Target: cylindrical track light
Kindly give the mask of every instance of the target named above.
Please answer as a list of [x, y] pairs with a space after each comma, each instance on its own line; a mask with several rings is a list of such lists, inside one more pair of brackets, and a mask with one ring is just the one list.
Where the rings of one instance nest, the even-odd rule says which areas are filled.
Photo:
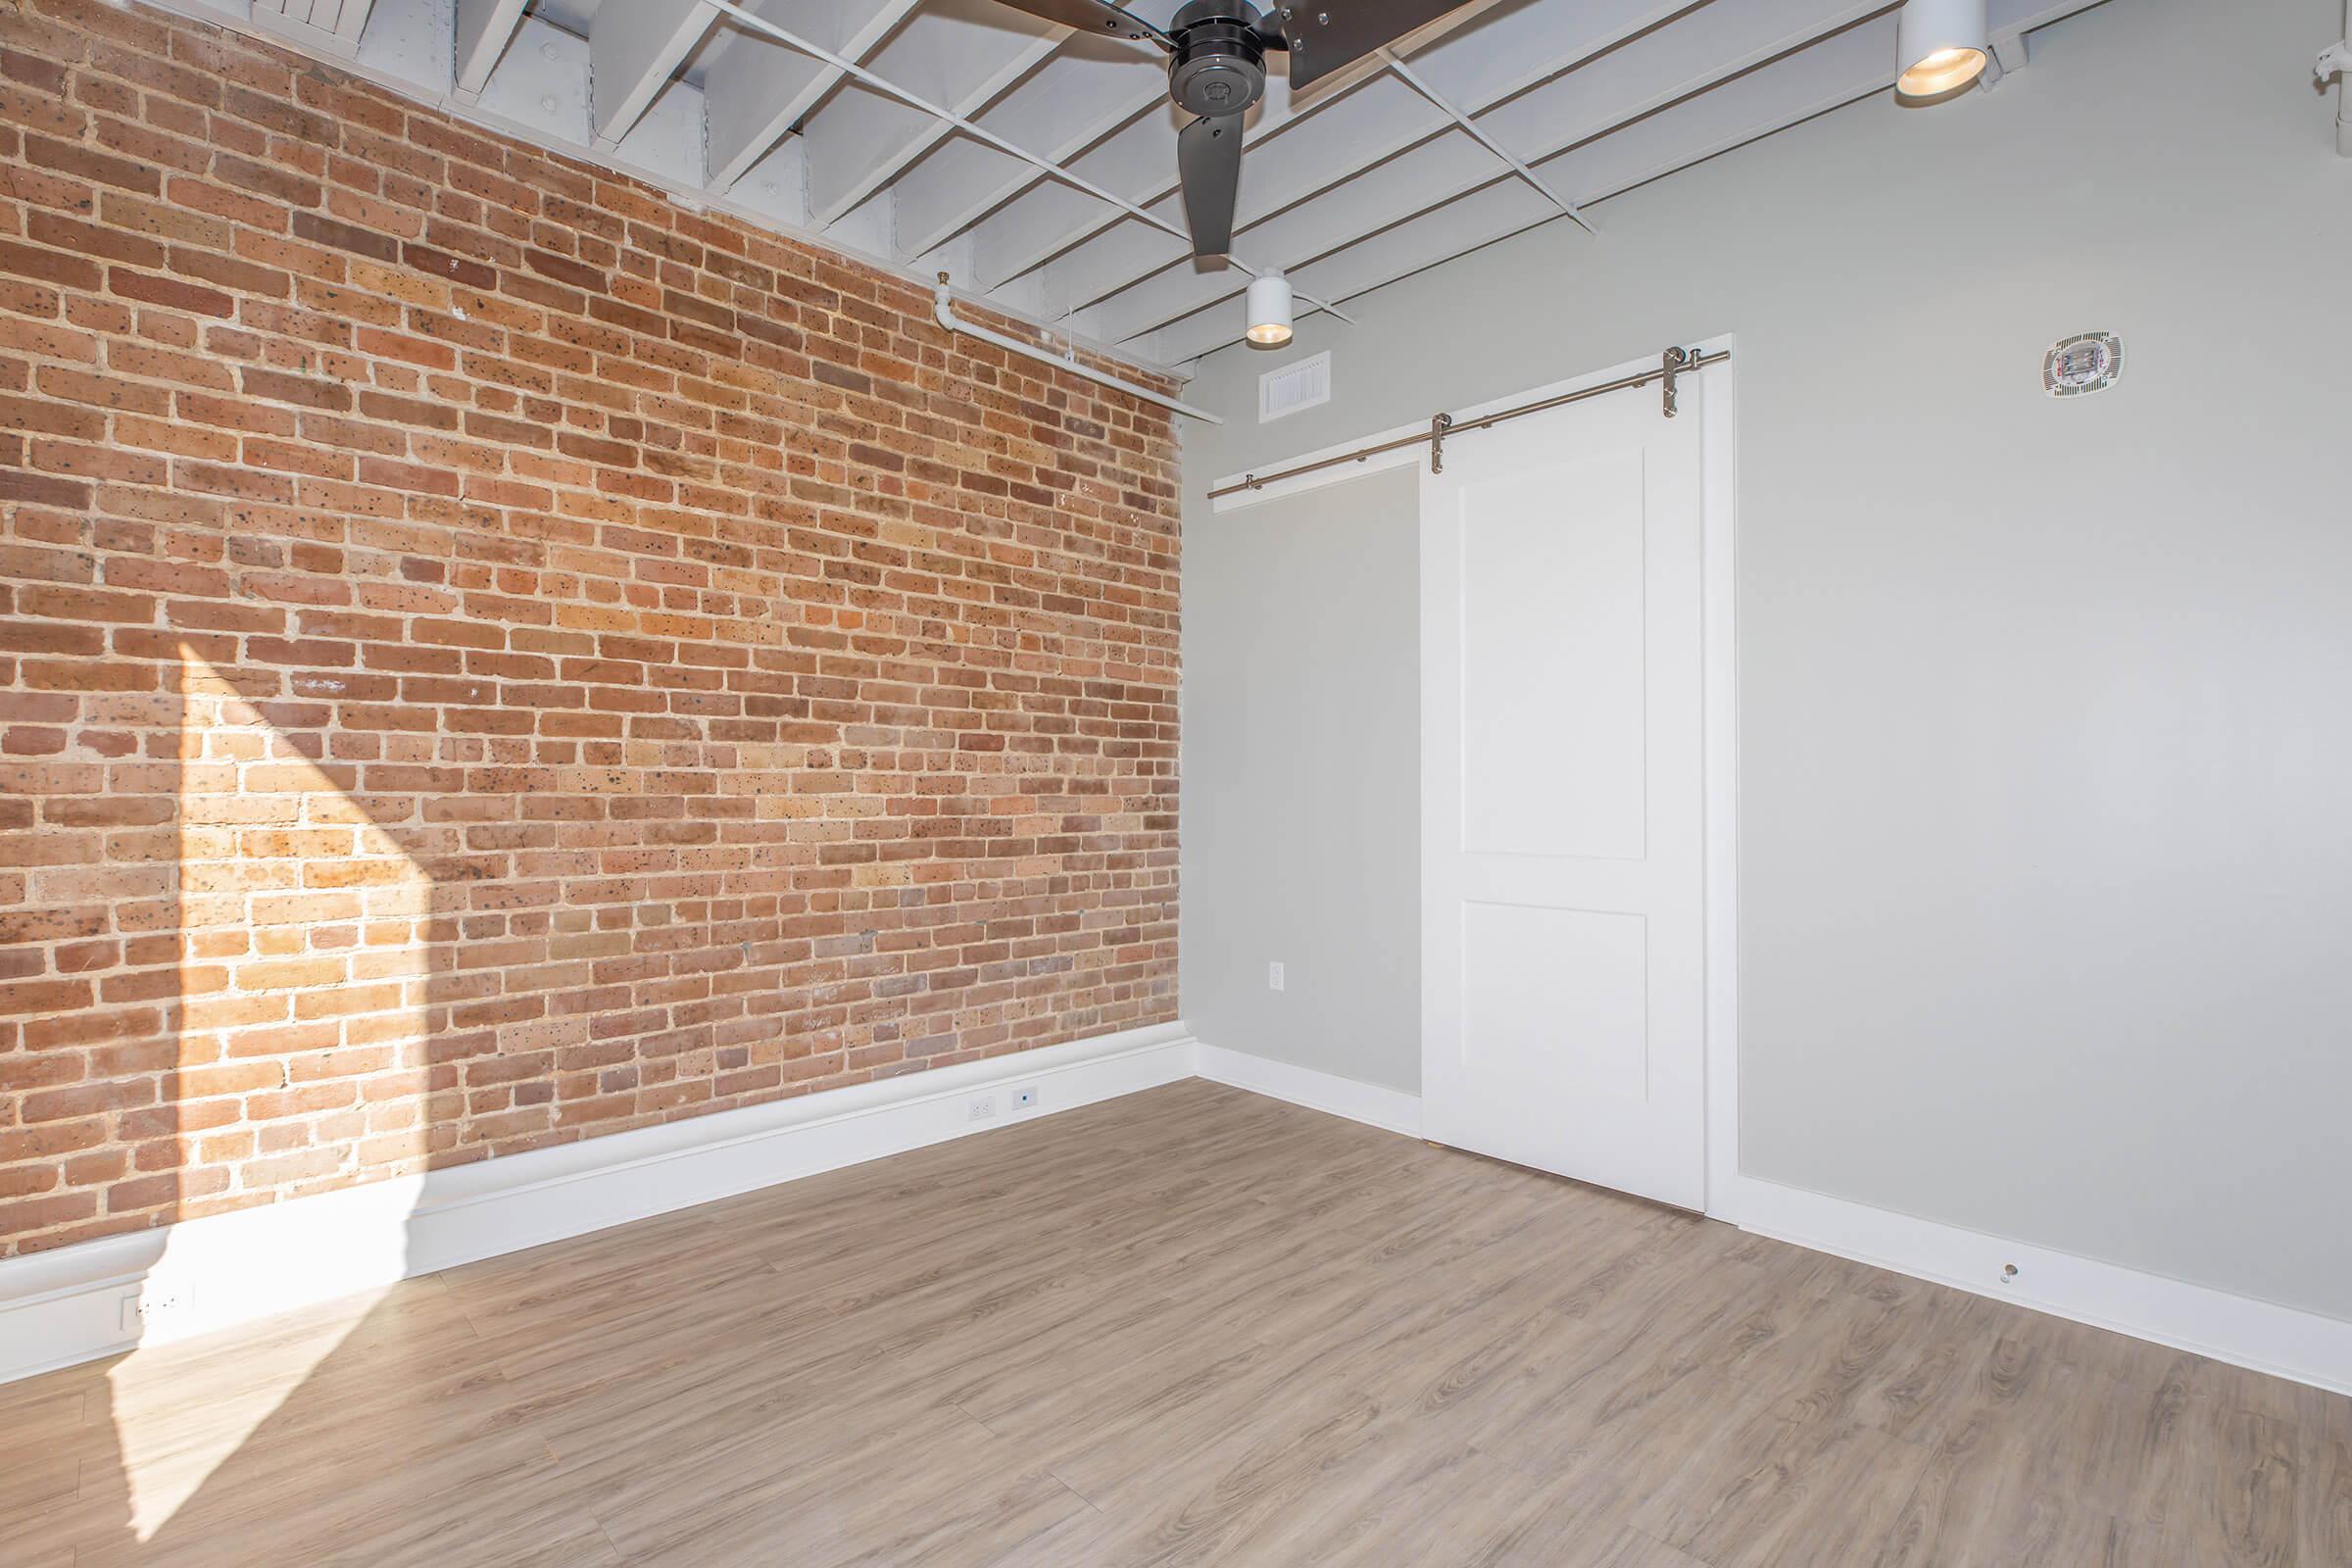
[[1270, 270], [1253, 278], [1247, 290], [1248, 326], [1247, 335], [1250, 342], [1258, 346], [1278, 347], [1289, 343], [1293, 337], [1294, 303], [1292, 286], [1282, 271]]
[[1988, 45], [1986, 0], [1905, 0], [1898, 22], [1898, 93], [1911, 98], [1932, 98], [1950, 93], [1976, 80], [1986, 70]]

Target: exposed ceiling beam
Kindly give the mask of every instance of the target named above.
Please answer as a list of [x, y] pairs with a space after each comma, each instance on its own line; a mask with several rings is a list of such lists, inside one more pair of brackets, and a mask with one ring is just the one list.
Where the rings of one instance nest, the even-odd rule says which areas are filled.
[[[1008, 279], [1110, 221], [1093, 204], [1069, 203], [1067, 186], [1039, 185], [1040, 175], [1006, 161], [987, 162], [987, 149], [953, 141], [910, 172], [894, 192], [902, 203], [899, 236], [907, 254], [927, 254], [965, 232], [1000, 206], [1015, 201], [1029, 203], [1018, 226], [1049, 233], [1041, 250], [1014, 263], [983, 245], [976, 250], [984, 271]], [[1057, 160], [1074, 163], [1083, 150], [1087, 153], [1087, 177], [1146, 200], [1174, 188], [1169, 176], [1178, 133], [1185, 118], [1170, 109], [1163, 56], [1141, 48], [1126, 48], [1110, 60], [1128, 62], [1132, 92], [1114, 97], [1091, 78], [1079, 84], [1058, 83], [1058, 115], [1043, 133], [1023, 133], [1018, 139], [1053, 142]], [[1292, 118], [1287, 75], [1278, 73], [1265, 80], [1264, 99], [1250, 112], [1245, 133], [1250, 140], [1272, 134]], [[1487, 13], [1498, 0], [1472, 0], [1403, 36], [1391, 47], [1401, 53], [1420, 48]], [[1368, 58], [1321, 80], [1299, 105], [1298, 114], [1333, 101], [1377, 73], [1378, 63]], [[937, 172], [920, 188], [909, 188], [937, 165]], [[1113, 40], [1095, 38], [1095, 47], [1116, 47]], [[1114, 137], [1114, 145], [1095, 148], [1105, 137]], [[1073, 53], [1067, 44], [1056, 65]], [[1043, 224], [1030, 220], [1051, 213]]]
[[[1825, 36], [1879, 8], [1875, 0], [1753, 0], [1740, 9], [1708, 8], [1636, 37], [1576, 70], [1516, 96], [1482, 117], [1488, 133], [1522, 152], [1530, 164], [1623, 125]], [[1352, 169], [1328, 170], [1321, 193], [1243, 228], [1252, 253], [1295, 271], [1303, 264], [1495, 178], [1494, 159], [1480, 142], [1452, 127], [1445, 130], [1356, 177]], [[1235, 281], [1162, 259], [1159, 269], [1132, 280], [1086, 313], [1089, 329], [1123, 341], [1239, 291]]]
[[[1343, 93], [1316, 92], [1296, 114], [1271, 102], [1246, 156], [1236, 221], [1244, 226], [1355, 170], [1365, 169], [1451, 123], [1449, 116], [1384, 71]], [[1489, 11], [1411, 56], [1415, 73], [1471, 114], [1629, 39], [1689, 8], [1690, 0], [1588, 0], [1573, 8], [1539, 3]], [[1098, 210], [1045, 213], [1042, 189], [984, 223], [975, 239], [975, 267], [983, 282], [1002, 270], [1006, 277], [1053, 258], [1037, 293], [1040, 303], [1066, 310], [1078, 309], [1184, 256], [1131, 224], [1118, 224]], [[1150, 173], [1137, 198], [1155, 211], [1181, 211], [1173, 173], [1177, 116], [1121, 134], [1122, 154]]]
[[[1671, 116], [1654, 117], [1537, 167], [1587, 206], [1892, 84], [1892, 34], [1866, 27], [1733, 82]], [[1557, 217], [1545, 200], [1513, 178], [1497, 177], [1466, 195], [1445, 203], [1299, 270], [1319, 287], [1358, 294]], [[1169, 356], [1194, 357], [1242, 338], [1229, 310], [1211, 307], [1160, 329], [1156, 343]]]
[[[718, 194], [730, 189], [844, 78], [839, 69], [757, 33], [742, 31], [711, 61], [705, 77], [710, 190]], [[879, 0], [875, 3], [846, 4], [811, 17], [777, 19], [806, 25], [811, 39], [852, 60], [864, 61], [911, 12], [920, 0]], [[775, 0], [752, 8], [767, 15]]]
[[597, 145], [611, 149], [623, 139], [716, 20], [719, 12], [705, 0], [608, 0], [591, 19], [589, 36], [593, 128]]
[[[904, 85], [835, 54], [795, 33], [745, 9], [739, 0], [710, 0], [737, 24], [831, 63], [858, 85], [931, 117], [1004, 153], [1025, 160], [1044, 172], [1132, 216], [1165, 226], [1180, 239], [1184, 231], [1076, 175], [1068, 170], [987, 129], [964, 115], [930, 102]], [[1295, 295], [1299, 304], [1351, 319], [1329, 303], [1302, 292]], [[1238, 255], [1228, 255], [1224, 263], [1238, 272], [1255, 277], [1259, 270]]]
[[[1039, 150], [1056, 162], [1065, 162], [1167, 96], [1165, 58], [1156, 50], [1118, 39], [1074, 33], [1054, 56], [977, 120], [1018, 144]], [[973, 139], [951, 138], [909, 169], [894, 187], [897, 248], [913, 257], [926, 254], [968, 228], [978, 219], [1042, 176], [1033, 167]]]
[[[1412, 68], [1454, 103], [1474, 112], [1687, 10], [1692, 0], [1583, 0], [1580, 5], [1521, 5], [1448, 14], [1445, 35], [1416, 34], [1426, 45], [1411, 53]], [[1282, 155], [1283, 170], [1267, 170], [1272, 148], [1242, 162], [1242, 221], [1412, 143], [1446, 123], [1441, 112], [1383, 74], [1337, 93], [1318, 85], [1297, 108], [1274, 95], [1279, 76], [1268, 79], [1268, 100], [1252, 139], [1295, 134], [1344, 107], [1353, 124], [1341, 165], [1322, 171], [1321, 155]], [[1004, 282], [1111, 228], [1101, 209], [1081, 209], [1049, 188], [1036, 188], [988, 220], [974, 234], [974, 259], [980, 282]], [[1118, 177], [1109, 161], [1144, 172], [1140, 186], [1118, 186], [1151, 207], [1176, 209], [1176, 133], [1182, 118], [1168, 112], [1128, 128], [1100, 149], [1108, 184]], [[1086, 304], [1094, 268], [1063, 268], [1063, 275], [1049, 278], [1036, 293], [1065, 310]], [[1179, 259], [1162, 247], [1149, 247], [1136, 269]], [[1112, 267], [1110, 288], [1123, 279]], [[1142, 235], [1127, 235], [1127, 250]]]
[[[921, 254], [1001, 307], [1137, 356], [1186, 359], [1232, 339], [1243, 323], [1227, 304], [1259, 270], [1286, 264], [1302, 309], [1329, 309], [1334, 288], [1357, 292], [1787, 123], [1782, 104], [1746, 104], [1736, 125], [1716, 123], [1746, 88], [1848, 36], [1891, 25], [1892, 0], [1474, 0], [1437, 24], [1453, 29], [1413, 53], [1408, 39], [1292, 101], [1279, 71], [1252, 117], [1238, 202], [1240, 254], [1224, 265], [1192, 260], [1174, 174], [1180, 114], [1167, 104], [1154, 57], [981, 0], [603, 0], [579, 37], [560, 31], [526, 0], [151, 0], [171, 9], [224, 16], [497, 126], [897, 270]], [[2022, 60], [2026, 33], [2093, 0], [1990, 0], [1989, 33], [2002, 66]], [[1868, 80], [1847, 95], [1866, 95], [1892, 70], [1890, 44]], [[1859, 16], [1824, 43], [1806, 33]]]
[[1589, 232], [1594, 232], [1594, 226], [1572, 202], [1561, 196], [1520, 158], [1492, 137], [1474, 118], [1447, 100], [1416, 74], [1393, 51], [1384, 49], [1378, 52], [1398, 77], [1450, 117], [1459, 128], [1476, 139], [1579, 225]]
[[[972, 117], [1045, 62], [1071, 29], [986, 0], [929, 0], [871, 59], [875, 74], [958, 116]], [[823, 226], [841, 219], [952, 132], [954, 124], [859, 80], [847, 81], [805, 120], [802, 133], [808, 145], [809, 220]]]
[[[1655, 114], [1533, 163], [1555, 186], [1587, 207], [1834, 109], [1891, 89], [1894, 77], [1894, 20], [1886, 14], [1733, 79], [1664, 114]], [[1297, 284], [1342, 302], [1558, 216], [1548, 203], [1514, 178], [1499, 175], [1476, 189], [1300, 267], [1293, 273]], [[1151, 336], [1157, 358], [1179, 364], [1242, 340], [1242, 324], [1233, 311], [1212, 306], [1161, 326]], [[1991, 0], [1995, 34], [2022, 32], [2090, 7], [2097, 0]]]
[[256, 27], [307, 43], [335, 58], [354, 59], [374, 0], [251, 0], [251, 18]]
[[[674, 81], [619, 150], [594, 147], [588, 106], [588, 40], [543, 21], [529, 8], [476, 103], [460, 99], [453, 91], [454, 48], [450, 0], [377, 0], [352, 71], [414, 103], [447, 113], [458, 122], [589, 165], [621, 170], [687, 207], [719, 211], [760, 230], [930, 289], [934, 280], [885, 252], [852, 242], [837, 232], [815, 233], [802, 218], [799, 137], [786, 137], [732, 192], [714, 196], [705, 188], [702, 91], [690, 82]], [[282, 45], [311, 60], [336, 60], [322, 39], [264, 31], [253, 24], [249, 0], [136, 0], [142, 4]], [[1160, 373], [1167, 367], [1041, 321], [1014, 300], [994, 299], [987, 306], [1083, 353]], [[692, 126], [692, 148], [673, 144], [672, 130]], [[649, 130], [663, 133], [660, 148], [644, 146]], [[827, 65], [845, 72], [856, 65], [835, 56]], [[712, 0], [725, 13], [727, 0]]]
[[[1284, 123], [1278, 140], [1270, 133], [1246, 148], [1236, 206], [1237, 233], [1331, 183], [1331, 171], [1394, 154], [1447, 126], [1447, 117], [1393, 75], [1384, 74], [1367, 81], [1352, 92]], [[1038, 298], [1068, 312], [1080, 310], [1169, 266], [1200, 271], [1184, 245], [1171, 245], [1161, 232], [1134, 222], [1096, 223], [1093, 236], [1049, 263], [1039, 273]], [[1149, 205], [1162, 219], [1182, 216], [1182, 195], [1171, 190]]]
[[528, 0], [458, 0], [454, 25], [455, 36], [453, 89], [462, 100], [476, 100], [522, 21]]
[[[976, 285], [992, 289], [1027, 272], [1116, 219], [1062, 185], [1047, 182], [1034, 185], [1007, 202], [973, 229], [971, 243]], [[1172, 177], [1178, 133], [1186, 117], [1170, 103], [1163, 84], [1135, 118], [1068, 163], [1071, 172], [1140, 204], [1151, 205], [1175, 187]], [[1287, 122], [1292, 113], [1287, 77], [1268, 76], [1263, 100], [1250, 112], [1246, 127], [1245, 189], [1250, 162], [1248, 151]]]

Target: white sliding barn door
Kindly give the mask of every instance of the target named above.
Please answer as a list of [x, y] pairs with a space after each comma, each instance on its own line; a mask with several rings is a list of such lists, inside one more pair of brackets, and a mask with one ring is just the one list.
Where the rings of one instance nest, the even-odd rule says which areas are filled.
[[1447, 440], [1441, 474], [1422, 473], [1424, 1117], [1431, 1140], [1694, 1209], [1704, 1207], [1705, 1047], [1701, 389], [1695, 376], [1684, 380], [1680, 417], [1665, 419], [1654, 386], [1612, 393]]

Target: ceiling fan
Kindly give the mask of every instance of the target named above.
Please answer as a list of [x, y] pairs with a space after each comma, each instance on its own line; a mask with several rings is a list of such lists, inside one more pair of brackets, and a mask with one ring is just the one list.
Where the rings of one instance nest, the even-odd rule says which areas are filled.
[[1107, 32], [1156, 45], [1169, 55], [1169, 96], [1196, 117], [1179, 132], [1178, 167], [1195, 257], [1219, 256], [1230, 250], [1246, 112], [1263, 94], [1265, 53], [1287, 50], [1293, 90], [1308, 85], [1463, 4], [1465, 0], [1279, 0], [1273, 12], [1260, 13], [1247, 0], [1186, 0], [1163, 30], [1109, 0], [1001, 0], [1013, 8], [1087, 32]]

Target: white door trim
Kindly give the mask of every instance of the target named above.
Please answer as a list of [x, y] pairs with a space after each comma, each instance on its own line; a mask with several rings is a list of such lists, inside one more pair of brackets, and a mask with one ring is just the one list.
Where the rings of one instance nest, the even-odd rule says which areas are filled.
[[[1736, 644], [1737, 435], [1736, 334], [1726, 333], [1685, 345], [1695, 352], [1728, 356], [1693, 372], [1702, 387], [1702, 567], [1705, 992], [1705, 1213], [1730, 1218], [1740, 1172], [1738, 993], [1739, 733]], [[1417, 444], [1213, 499], [1212, 512], [1234, 511], [1427, 460], [1427, 449]], [[1654, 360], [1627, 362], [1449, 412], [1458, 422], [1656, 368]], [[1258, 466], [1258, 472], [1342, 455], [1360, 447], [1424, 431], [1426, 423], [1401, 424]], [[1244, 481], [1247, 469], [1216, 478], [1212, 490]], [[1657, 398], [1659, 389], [1644, 385], [1615, 395]]]
[[[1736, 590], [1737, 531], [1737, 357], [1703, 368], [1702, 547], [1703, 728], [1705, 984], [1706, 1213], [1724, 1217], [1740, 1173], [1739, 1020], [1739, 730]], [[1731, 352], [1736, 340], [1729, 334], [1697, 345], [1704, 352]]]

